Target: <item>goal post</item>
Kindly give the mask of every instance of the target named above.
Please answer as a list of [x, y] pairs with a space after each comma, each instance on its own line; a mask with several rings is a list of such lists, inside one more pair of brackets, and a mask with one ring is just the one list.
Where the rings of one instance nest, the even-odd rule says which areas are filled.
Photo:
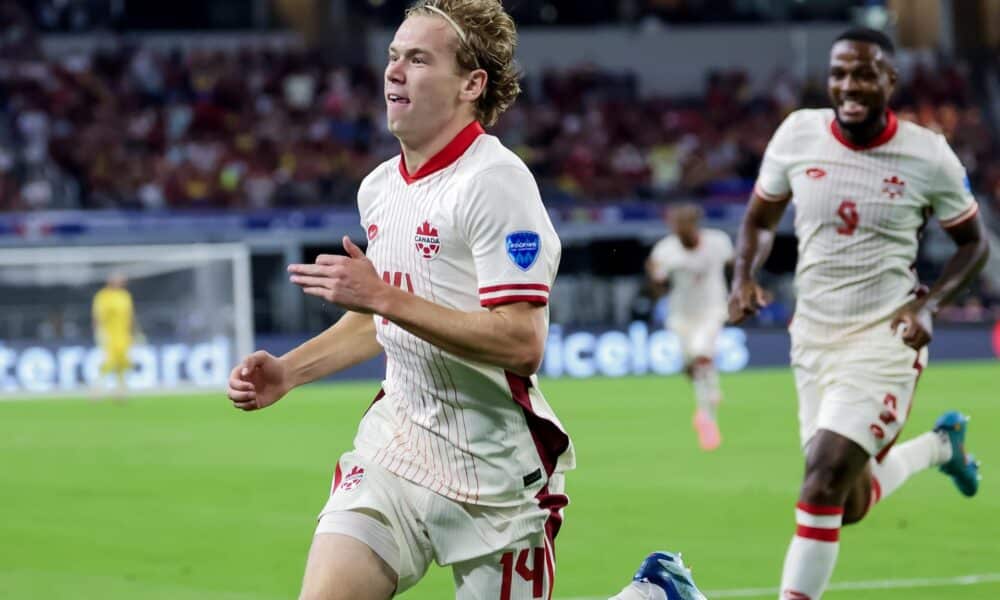
[[125, 377], [128, 390], [170, 393], [185, 390], [221, 390], [235, 361], [253, 349], [252, 295], [249, 251], [244, 244], [190, 244], [182, 245], [94, 246], [44, 247], [0, 250], [0, 398], [55, 394], [78, 395], [102, 383], [101, 367], [104, 357], [95, 340], [91, 317], [94, 294], [113, 276], [123, 276], [133, 300], [137, 334], [130, 352], [131, 368]]

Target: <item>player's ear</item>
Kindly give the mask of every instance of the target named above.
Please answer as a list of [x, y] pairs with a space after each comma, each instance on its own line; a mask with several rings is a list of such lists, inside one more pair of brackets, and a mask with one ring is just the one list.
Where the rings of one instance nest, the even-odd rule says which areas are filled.
[[483, 69], [476, 69], [468, 73], [465, 78], [461, 92], [462, 99], [467, 101], [474, 102], [480, 98], [484, 94], [488, 80], [487, 72]]
[[899, 75], [897, 70], [893, 64], [889, 62], [887, 62], [884, 67], [886, 70], [887, 77], [889, 82], [889, 89], [890, 95], [895, 91], [898, 81]]

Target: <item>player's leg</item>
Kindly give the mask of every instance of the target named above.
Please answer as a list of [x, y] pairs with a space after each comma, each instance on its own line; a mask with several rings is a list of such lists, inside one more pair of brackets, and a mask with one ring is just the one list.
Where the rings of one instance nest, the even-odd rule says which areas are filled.
[[129, 357], [130, 347], [130, 343], [125, 340], [117, 340], [109, 349], [108, 361], [109, 365], [109, 371], [114, 374], [116, 386], [115, 393], [116, 398], [120, 399], [125, 396], [127, 389], [126, 377], [131, 367], [131, 362]]
[[845, 505], [844, 525], [859, 522], [874, 505], [880, 502], [897, 490], [913, 475], [933, 467], [938, 467], [950, 477], [963, 495], [970, 497], [977, 493], [979, 478], [977, 461], [965, 452], [965, 439], [968, 426], [968, 417], [951, 410], [940, 417], [932, 430], [924, 433], [904, 443], [892, 447], [880, 462], [873, 458], [867, 470], [867, 476], [862, 475], [856, 483]]
[[721, 391], [714, 363], [715, 345], [719, 327], [716, 323], [700, 323], [687, 329], [681, 341], [687, 364], [687, 371], [692, 381], [696, 400], [696, 409], [693, 419], [693, 425], [698, 435], [701, 448], [705, 450], [715, 450], [721, 443], [721, 436], [717, 423], [718, 407], [721, 401]]
[[865, 470], [871, 455], [853, 440], [832, 431], [819, 429], [809, 444], [807, 454], [805, 475], [796, 509], [796, 532], [787, 551], [783, 569], [781, 587], [783, 598], [799, 600], [819, 598], [830, 579], [839, 551], [839, 536], [845, 501], [854, 484]]
[[[863, 470], [869, 455], [862, 451], [860, 455], [836, 436], [820, 431], [821, 416], [826, 390], [826, 351], [799, 342], [793, 338], [791, 359], [798, 397], [798, 414], [800, 426], [800, 439], [807, 459], [804, 483], [795, 510], [796, 529], [785, 558], [781, 587], [784, 598], [815, 598], [825, 586], [833, 569], [839, 549], [838, 540], [843, 498], [834, 493], [827, 492], [825, 496], [817, 497], [815, 488], [822, 482], [821, 488], [836, 488], [838, 484], [833, 474], [844, 467], [841, 462], [852, 460], [860, 464], [852, 465], [855, 471]], [[829, 464], [822, 463], [820, 451], [828, 450], [826, 438], [840, 447], [839, 456]], [[842, 488], [857, 479], [840, 474]]]
[[433, 555], [415, 507], [421, 501], [414, 498], [411, 485], [352, 451], [343, 455], [338, 462], [329, 499], [321, 512], [307, 562], [300, 599], [305, 600], [343, 600], [357, 598], [368, 600], [384, 600], [411, 587], [424, 575]]
[[100, 332], [97, 336], [102, 357], [96, 380], [93, 382], [92, 395], [93, 399], [98, 399], [107, 398], [110, 392], [109, 380], [115, 369], [116, 351], [116, 347], [113, 338], [104, 332]]
[[869, 412], [868, 428], [873, 435], [871, 449], [875, 456], [865, 474], [856, 483], [845, 505], [844, 523], [853, 523], [861, 520], [872, 506], [892, 494], [916, 473], [937, 466], [950, 476], [963, 494], [970, 497], [978, 490], [978, 464], [966, 455], [964, 447], [968, 418], [956, 412], [949, 412], [942, 416], [931, 430], [901, 444], [895, 444], [907, 418], [920, 374], [927, 363], [926, 349], [916, 355], [893, 336], [881, 343], [868, 360], [877, 364], [876, 372], [880, 374], [880, 379], [868, 382], [864, 387], [875, 391], [866, 407], [860, 407], [857, 413]]
[[353, 537], [339, 534], [317, 534], [314, 538], [309, 553], [299, 600], [388, 600], [393, 596], [397, 582], [397, 572], [367, 544]]
[[697, 433], [700, 447], [704, 450], [710, 451], [716, 449], [721, 443], [721, 435], [718, 425], [717, 417], [718, 407], [721, 397], [719, 389], [718, 378], [712, 359], [706, 356], [698, 356], [692, 362], [689, 368], [696, 398], [696, 409], [692, 422], [693, 426]]
[[555, 579], [555, 561], [553, 544], [548, 540], [544, 532], [540, 532], [486, 556], [453, 564], [453, 573], [457, 600], [479, 600], [496, 598], [500, 600], [532, 600], [542, 598], [550, 598]]

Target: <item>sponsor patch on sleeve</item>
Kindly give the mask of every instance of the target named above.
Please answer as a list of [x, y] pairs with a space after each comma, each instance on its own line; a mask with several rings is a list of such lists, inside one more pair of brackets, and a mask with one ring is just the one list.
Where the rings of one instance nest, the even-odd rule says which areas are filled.
[[540, 252], [540, 236], [537, 232], [531, 231], [516, 231], [507, 235], [506, 240], [506, 248], [508, 256], [515, 265], [523, 271], [527, 271], [535, 264]]

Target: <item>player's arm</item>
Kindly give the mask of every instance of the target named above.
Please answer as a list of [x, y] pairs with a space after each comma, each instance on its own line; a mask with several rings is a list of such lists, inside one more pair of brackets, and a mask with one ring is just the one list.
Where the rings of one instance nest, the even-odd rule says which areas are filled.
[[966, 172], [959, 159], [943, 137], [938, 137], [940, 153], [936, 162], [938, 170], [929, 180], [929, 188], [925, 191], [931, 207], [946, 232], [956, 244], [956, 250], [945, 266], [941, 275], [927, 294], [905, 305], [897, 311], [890, 323], [894, 332], [904, 325], [902, 339], [907, 345], [918, 350], [930, 342], [932, 335], [932, 317], [969, 284], [986, 263], [989, 250], [975, 199], [970, 188]]
[[494, 365], [524, 376], [532, 375], [541, 363], [547, 331], [544, 308], [527, 302], [515, 302], [494, 307], [487, 311], [467, 312], [444, 307], [384, 282], [362, 251], [345, 235], [343, 242], [349, 256], [320, 255], [314, 265], [290, 265], [291, 281], [302, 287], [305, 292], [359, 313], [375, 313], [428, 342], [465, 359]]
[[545, 307], [527, 302], [519, 302], [492, 307], [488, 311], [466, 312], [443, 307], [389, 285], [376, 312], [411, 333], [445, 350], [463, 358], [500, 367], [519, 375], [527, 377], [535, 373], [541, 365], [547, 333]]
[[766, 304], [763, 292], [756, 282], [756, 274], [770, 254], [774, 238], [774, 233], [789, 203], [790, 195], [775, 197], [765, 197], [756, 191], [752, 195], [740, 226], [733, 269], [733, 278], [729, 303], [730, 320], [734, 323], [739, 323], [758, 312], [760, 308]]
[[903, 341], [915, 349], [919, 349], [931, 341], [932, 317], [943, 307], [949, 303], [971, 283], [987, 262], [989, 255], [989, 246], [979, 214], [975, 213], [971, 217], [951, 226], [943, 228], [957, 246], [956, 250], [947, 262], [940, 276], [927, 294], [907, 304], [897, 312], [890, 325], [896, 331], [901, 325], [905, 326]]
[[382, 352], [382, 346], [377, 342], [374, 322], [371, 316], [348, 310], [335, 324], [316, 336], [282, 356], [279, 360], [288, 374], [290, 387], [294, 387], [326, 377], [372, 359]]
[[765, 151], [753, 192], [738, 233], [729, 303], [730, 321], [736, 324], [755, 314], [766, 302], [765, 294], [755, 281], [756, 274], [766, 261], [770, 254], [774, 239], [774, 233], [793, 194], [788, 171], [798, 155], [797, 133], [803, 112], [797, 111], [789, 115], [776, 130]]
[[354, 312], [347, 312], [333, 326], [278, 358], [264, 351], [258, 351], [248, 356], [233, 369], [229, 378], [227, 395], [235, 407], [248, 411], [266, 407], [281, 399], [290, 390], [300, 385], [320, 379], [366, 361], [378, 355], [382, 349], [376, 339], [374, 323], [371, 316]]
[[125, 330], [131, 334], [134, 340], [141, 335], [135, 316], [135, 310], [132, 296], [126, 292], [126, 296], [127, 300], [124, 304], [124, 320], [126, 321]]
[[670, 292], [671, 286], [669, 276], [664, 276], [663, 271], [658, 262], [652, 255], [645, 261], [645, 271], [652, 290], [658, 296], [664, 295]]

